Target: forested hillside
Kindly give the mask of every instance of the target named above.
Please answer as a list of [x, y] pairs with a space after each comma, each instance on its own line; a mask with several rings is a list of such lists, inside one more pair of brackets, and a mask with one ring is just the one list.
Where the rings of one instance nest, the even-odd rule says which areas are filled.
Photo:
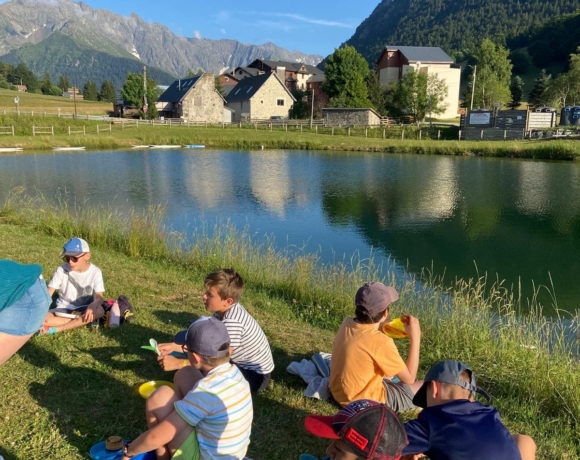
[[[15, 65], [23, 62], [39, 77], [48, 72], [52, 80], [56, 81], [61, 74], [67, 76], [72, 85], [81, 87], [86, 81], [91, 80], [100, 86], [104, 80], [111, 80], [116, 88], [121, 88], [125, 82], [127, 73], [135, 73], [139, 74], [143, 72], [143, 63], [133, 58], [116, 57], [109, 54], [86, 48], [78, 44], [68, 36], [55, 32], [50, 37], [35, 45], [25, 45], [20, 48], [0, 57], [0, 61]], [[168, 85], [174, 81], [175, 77], [164, 71], [153, 67], [148, 67], [149, 76], [161, 84]]]
[[580, 6], [580, 0], [395, 0], [382, 0], [373, 12], [357, 29], [355, 33], [346, 43], [355, 47], [372, 66], [385, 45], [439, 46], [447, 52], [461, 60], [463, 56], [471, 54], [484, 37], [505, 42], [526, 35], [532, 27], [536, 30], [556, 16], [575, 12]]

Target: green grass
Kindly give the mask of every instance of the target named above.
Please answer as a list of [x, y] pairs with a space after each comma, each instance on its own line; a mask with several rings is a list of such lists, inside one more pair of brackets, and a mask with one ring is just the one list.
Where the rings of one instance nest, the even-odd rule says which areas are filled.
[[[301, 256], [276, 249], [269, 239], [253, 243], [248, 232], [227, 226], [218, 227], [212, 237], [201, 227], [194, 242], [186, 245], [183, 236], [159, 228], [163, 209], [153, 207], [148, 214], [121, 214], [110, 208], [70, 208], [14, 194], [0, 210], [0, 247], [3, 257], [29, 263], [41, 263], [47, 279], [60, 262], [58, 256], [62, 243], [73, 234], [87, 239], [93, 249], [93, 261], [103, 270], [108, 296], [128, 295], [136, 308], [136, 322], [113, 330], [84, 328], [51, 336], [35, 337], [0, 369], [3, 391], [0, 400], [0, 440], [6, 459], [83, 458], [91, 445], [113, 434], [132, 438], [145, 428], [144, 402], [134, 390], [139, 383], [152, 379], [172, 379], [157, 366], [153, 354], [138, 348], [153, 337], [161, 342], [170, 340], [174, 333], [204, 312], [200, 297], [203, 275], [219, 267], [235, 266], [247, 281], [242, 301], [263, 327], [270, 340], [276, 364], [271, 388], [254, 399], [255, 415], [249, 456], [255, 459], [295, 459], [302, 451], [322, 456], [326, 443], [305, 433], [302, 420], [308, 413], [334, 413], [332, 405], [303, 397], [304, 383], [284, 371], [289, 363], [309, 356], [316, 351], [331, 351], [334, 332], [343, 317], [352, 313], [352, 294], [363, 281], [376, 278], [376, 268], [371, 261], [354, 261], [349, 265], [320, 265], [315, 256]], [[580, 455], [580, 370], [557, 325], [536, 314], [516, 318], [513, 298], [499, 286], [485, 288], [486, 279], [458, 281], [453, 289], [442, 291], [435, 280], [425, 279], [432, 288], [420, 291], [412, 281], [398, 286], [402, 298], [393, 308], [392, 315], [409, 312], [420, 318], [422, 330], [421, 375], [438, 359], [461, 359], [473, 365], [480, 385], [490, 391], [509, 429], [533, 436], [539, 446], [539, 458], [577, 459]], [[408, 345], [402, 340], [397, 343], [404, 356]], [[503, 322], [493, 321], [496, 312], [501, 311]]]
[[[13, 91], [4, 89], [0, 89], [0, 115], [5, 111], [16, 111], [16, 105], [13, 98], [19, 96], [19, 110], [25, 112], [41, 112], [58, 113], [58, 109], [63, 113], [75, 114], [75, 101], [59, 96], [48, 96], [40, 94]], [[104, 115], [113, 110], [113, 105], [107, 102], [76, 100], [76, 113], [84, 115]]]
[[[49, 150], [58, 146], [84, 146], [90, 149], [105, 149], [128, 148], [137, 145], [162, 144], [184, 145], [191, 144], [203, 144], [210, 148], [259, 149], [287, 149], [376, 152], [452, 155], [473, 155], [524, 158], [570, 160], [578, 158], [580, 153], [580, 143], [576, 140], [543, 139], [528, 141], [455, 141], [458, 131], [456, 127], [441, 127], [441, 140], [436, 140], [438, 130], [434, 128], [431, 132], [432, 139], [426, 139], [430, 131], [426, 128], [421, 130], [421, 140], [419, 140], [419, 130], [415, 127], [405, 127], [404, 139], [402, 139], [402, 128], [397, 126], [386, 129], [379, 128], [373, 129], [351, 128], [349, 137], [347, 128], [319, 128], [317, 132], [304, 125], [301, 132], [299, 127], [274, 127], [272, 131], [263, 125], [257, 129], [247, 125], [240, 129], [237, 125], [222, 127], [183, 126], [179, 127], [142, 125], [122, 128], [117, 123], [112, 126], [113, 131], [96, 134], [96, 124], [103, 126], [103, 122], [65, 119], [56, 117], [4, 116], [0, 115], [0, 126], [14, 126], [18, 136], [0, 136], [0, 147], [22, 147], [25, 153], [36, 153], [40, 150]], [[46, 135], [32, 136], [32, 125], [54, 126], [55, 136]], [[78, 134], [68, 135], [68, 125], [73, 130], [79, 130], [85, 127], [86, 135]], [[386, 139], [382, 138], [384, 131]]]

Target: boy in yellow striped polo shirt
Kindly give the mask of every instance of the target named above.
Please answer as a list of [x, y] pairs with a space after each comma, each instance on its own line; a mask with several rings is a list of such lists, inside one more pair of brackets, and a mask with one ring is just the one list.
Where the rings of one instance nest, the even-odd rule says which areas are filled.
[[181, 345], [192, 366], [201, 372], [202, 377], [181, 401], [174, 391], [165, 385], [151, 395], [146, 404], [146, 416], [149, 430], [124, 447], [122, 460], [127, 460], [141, 453], [155, 450], [158, 458], [186, 460], [205, 460], [217, 458], [225, 460], [236, 460], [244, 458], [250, 441], [251, 426], [253, 417], [253, 408], [249, 385], [237, 367], [230, 363], [230, 339], [224, 324], [216, 318], [206, 317], [197, 320], [189, 328], [176, 336], [174, 342]]

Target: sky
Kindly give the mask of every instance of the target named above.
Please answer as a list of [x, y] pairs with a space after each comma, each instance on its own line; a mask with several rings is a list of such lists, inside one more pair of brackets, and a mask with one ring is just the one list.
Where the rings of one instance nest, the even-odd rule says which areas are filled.
[[147, 22], [156, 22], [166, 26], [178, 36], [216, 39], [227, 38], [251, 44], [261, 44], [272, 42], [291, 51], [295, 50], [310, 54], [328, 55], [353, 35], [357, 26], [370, 15], [381, 0], [294, 0], [290, 2], [261, 0], [227, 1], [223, 2], [202, 0], [171, 0], [166, 3], [140, 0], [82, 0], [93, 8], [105, 9], [124, 16], [135, 13]]

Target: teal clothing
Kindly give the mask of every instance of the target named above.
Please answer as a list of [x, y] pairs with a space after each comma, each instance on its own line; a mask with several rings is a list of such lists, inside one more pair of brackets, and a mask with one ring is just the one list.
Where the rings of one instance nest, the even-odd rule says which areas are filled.
[[8, 260], [0, 260], [0, 311], [13, 304], [22, 298], [27, 291], [38, 279], [42, 272], [41, 265], [26, 265]]

